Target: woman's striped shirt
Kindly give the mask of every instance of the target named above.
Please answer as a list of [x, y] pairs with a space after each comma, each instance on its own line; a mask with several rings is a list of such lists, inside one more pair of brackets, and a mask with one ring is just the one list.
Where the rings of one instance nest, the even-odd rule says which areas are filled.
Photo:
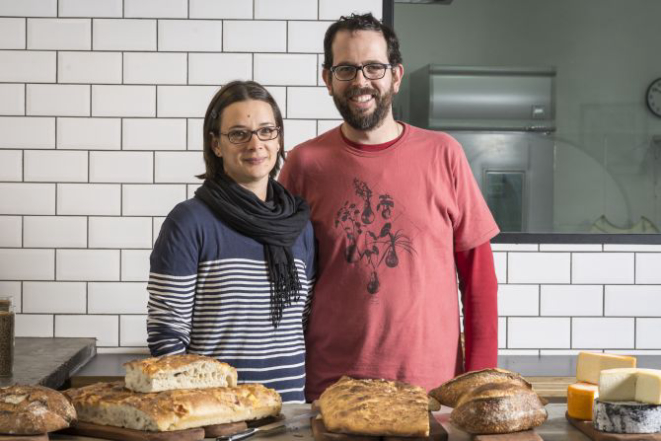
[[196, 197], [177, 205], [165, 220], [151, 255], [148, 313], [148, 345], [153, 356], [188, 352], [212, 356], [237, 368], [240, 382], [258, 382], [277, 390], [286, 402], [304, 402], [305, 368], [304, 320], [308, 315], [314, 278], [314, 239], [310, 222], [295, 243], [292, 250], [302, 287], [299, 298], [284, 308], [282, 318], [277, 328], [272, 325], [270, 313], [270, 288], [263, 245], [229, 228], [216, 217], [206, 204]]

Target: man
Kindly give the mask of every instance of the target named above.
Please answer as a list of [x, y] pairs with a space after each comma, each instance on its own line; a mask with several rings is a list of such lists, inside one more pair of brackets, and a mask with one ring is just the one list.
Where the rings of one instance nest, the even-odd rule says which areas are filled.
[[[499, 231], [476, 184], [460, 145], [446, 133], [423, 130], [394, 120], [391, 100], [402, 84], [403, 66], [395, 33], [369, 14], [344, 17], [329, 27], [324, 40], [325, 53], [323, 79], [344, 121], [340, 126], [291, 150], [280, 176], [282, 184], [308, 201], [319, 248], [319, 267], [306, 336], [306, 400], [314, 400], [343, 374], [361, 378], [382, 378], [405, 381], [430, 389], [464, 371], [496, 366], [497, 349], [497, 284], [489, 241]], [[457, 286], [457, 271], [460, 279], [466, 343], [466, 359], [462, 361]]]

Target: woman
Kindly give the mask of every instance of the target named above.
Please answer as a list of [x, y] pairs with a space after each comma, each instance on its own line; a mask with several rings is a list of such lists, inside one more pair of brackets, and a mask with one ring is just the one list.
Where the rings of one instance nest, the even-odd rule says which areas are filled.
[[274, 180], [284, 158], [283, 121], [279, 108], [267, 90], [253, 81], [238, 81], [225, 85], [211, 100], [204, 119], [204, 155], [206, 172], [198, 177], [205, 179], [193, 198], [177, 205], [165, 220], [151, 255], [148, 314], [148, 345], [153, 356], [187, 352], [213, 356], [237, 368], [240, 382], [258, 382], [275, 389], [289, 402], [304, 402], [305, 368], [303, 322], [308, 310], [314, 274], [314, 241], [308, 206], [302, 199], [293, 196]]

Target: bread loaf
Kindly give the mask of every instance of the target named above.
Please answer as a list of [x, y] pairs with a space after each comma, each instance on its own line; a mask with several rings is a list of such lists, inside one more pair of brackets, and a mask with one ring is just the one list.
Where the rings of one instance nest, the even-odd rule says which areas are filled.
[[42, 386], [23, 386], [16, 385], [0, 388], [0, 433], [22, 435], [29, 435], [40, 434], [58, 430], [68, 427], [76, 418], [76, 413], [74, 408], [60, 392]]
[[178, 355], [157, 357], [131, 361], [123, 365], [126, 369], [125, 384], [128, 389], [138, 392], [154, 392], [179, 389], [188, 389], [218, 387], [232, 387], [237, 385], [237, 372], [235, 368], [214, 358], [193, 354], [182, 354]]
[[462, 395], [451, 414], [451, 421], [465, 431], [474, 434], [494, 434], [516, 432], [530, 429], [540, 425], [547, 419], [547, 412], [537, 394], [530, 388], [516, 384], [502, 382], [485, 384]]
[[429, 436], [428, 399], [424, 389], [401, 382], [373, 379], [356, 379], [345, 376], [324, 391], [319, 400], [320, 409], [325, 427], [328, 431], [361, 435], [390, 436]]
[[446, 382], [429, 392], [430, 395], [443, 405], [450, 407], [456, 407], [458, 401], [461, 396], [467, 392], [485, 384], [502, 383], [507, 383], [511, 385], [518, 385], [525, 388], [532, 389], [532, 385], [528, 382], [518, 373], [497, 368], [472, 371], [458, 376]]
[[279, 414], [281, 409], [281, 398], [276, 391], [259, 384], [245, 384], [233, 387], [179, 390], [149, 393], [136, 393], [125, 388], [123, 382], [99, 383], [77, 389], [64, 391], [75, 407], [80, 421], [147, 431], [169, 431], [258, 419]]

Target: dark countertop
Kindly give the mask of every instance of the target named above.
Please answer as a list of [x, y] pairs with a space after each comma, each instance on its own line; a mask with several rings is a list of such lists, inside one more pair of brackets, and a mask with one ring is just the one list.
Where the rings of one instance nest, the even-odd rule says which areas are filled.
[[[498, 367], [520, 373], [524, 376], [541, 377], [545, 376], [558, 377], [574, 377], [576, 373], [576, 364], [577, 356], [571, 355], [521, 356], [523, 355], [513, 356], [498, 356]], [[661, 355], [636, 355], [637, 363], [637, 367], [644, 368], [661, 369]]]
[[[548, 355], [542, 356], [516, 355], [498, 356], [498, 367], [516, 372], [524, 376], [539, 377], [543, 376], [556, 377], [574, 377], [576, 370], [576, 356], [568, 355]], [[125, 372], [122, 364], [128, 361], [148, 357], [146, 354], [99, 354], [78, 372], [76, 376], [123, 376]], [[661, 369], [661, 355], [643, 355], [636, 357], [638, 361], [638, 367]]]
[[55, 389], [61, 388], [69, 378], [96, 355], [96, 340], [92, 338], [50, 338], [28, 337], [17, 337], [15, 341], [13, 377], [0, 378], [0, 386], [6, 386], [14, 384], [37, 385], [46, 386]]

